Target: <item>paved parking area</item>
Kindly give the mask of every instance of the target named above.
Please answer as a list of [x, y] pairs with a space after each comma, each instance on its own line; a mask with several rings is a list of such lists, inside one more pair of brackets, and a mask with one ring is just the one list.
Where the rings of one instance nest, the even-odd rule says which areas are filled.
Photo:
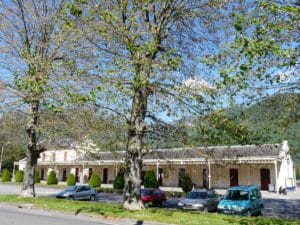
[[[293, 192], [288, 192], [287, 195], [280, 195], [272, 192], [262, 191], [262, 194], [264, 203], [263, 216], [273, 217], [294, 218], [300, 219], [300, 188], [297, 190]], [[98, 202], [117, 203], [122, 204], [122, 195], [113, 194], [109, 193], [99, 193], [96, 199]], [[0, 183], [0, 195], [15, 194], [20, 194], [21, 186], [13, 184], [6, 184]], [[36, 190], [37, 196], [45, 196], [54, 197], [61, 189], [52, 188], [44, 187], [37, 187]], [[177, 204], [180, 199], [178, 198], [169, 198], [166, 203], [166, 207], [172, 209], [177, 207]], [[220, 194], [224, 194], [226, 190], [215, 190]]]

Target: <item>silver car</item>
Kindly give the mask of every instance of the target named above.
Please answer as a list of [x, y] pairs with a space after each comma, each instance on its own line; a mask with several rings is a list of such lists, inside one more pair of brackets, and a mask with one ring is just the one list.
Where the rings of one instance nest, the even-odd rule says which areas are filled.
[[200, 190], [195, 190], [189, 193], [188, 194], [186, 198], [178, 202], [178, 208], [184, 210], [197, 210], [206, 212], [211, 211], [216, 211], [220, 199], [216, 192], [214, 190], [198, 189]]
[[60, 192], [56, 195], [56, 198], [65, 198], [75, 200], [83, 200], [85, 199], [94, 201], [96, 197], [96, 193], [94, 189], [87, 185], [74, 185], [76, 186], [72, 186]]

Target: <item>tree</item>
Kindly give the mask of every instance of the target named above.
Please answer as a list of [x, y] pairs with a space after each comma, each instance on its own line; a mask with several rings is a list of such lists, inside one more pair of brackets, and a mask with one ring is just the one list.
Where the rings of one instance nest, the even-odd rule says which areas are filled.
[[2, 182], [10, 182], [11, 180], [11, 172], [9, 170], [5, 169], [2, 171], [2, 175], [1, 173], [2, 177], [1, 178]]
[[74, 175], [71, 173], [70, 173], [67, 178], [67, 186], [72, 186], [76, 184], [76, 180]]
[[181, 186], [183, 191], [186, 193], [191, 191], [193, 187], [193, 185], [191, 177], [187, 174], [182, 177], [182, 182]]
[[60, 50], [64, 39], [58, 35], [59, 27], [61, 24], [60, 18], [64, 5], [64, 0], [52, 1], [44, 0], [40, 1], [32, 0], [31, 1], [17, 0], [12, 1], [0, 0], [0, 44], [2, 48], [0, 61], [1, 71], [13, 75], [13, 83], [8, 79], [1, 79], [1, 87], [10, 92], [12, 96], [7, 96], [6, 100], [11, 102], [15, 100], [20, 101], [27, 106], [19, 108], [26, 109], [28, 117], [28, 122], [26, 126], [26, 130], [28, 141], [26, 153], [26, 167], [24, 173], [24, 180], [21, 192], [21, 195], [25, 197], [31, 197], [35, 196], [34, 181], [34, 167], [40, 152], [45, 151], [39, 142], [39, 123], [40, 111], [42, 107], [46, 102], [46, 94], [51, 90], [50, 85], [51, 77], [54, 73], [57, 65], [57, 61], [61, 59], [63, 55]]
[[155, 175], [154, 171], [150, 170], [151, 171], [147, 171], [144, 178], [144, 187], [147, 188], [158, 188], [159, 185]]
[[[85, 99], [82, 92], [69, 94], [74, 98], [75, 96], [79, 101], [86, 100], [94, 101], [103, 111], [121, 116], [126, 121], [127, 137], [125, 165], [124, 209], [139, 210], [144, 208], [140, 198], [142, 158], [148, 150], [144, 142], [144, 138], [147, 131], [147, 126], [150, 122], [159, 122], [163, 119], [156, 115], [163, 114], [168, 115], [173, 112], [182, 110], [182, 114], [188, 111], [198, 111], [206, 102], [203, 96], [211, 91], [212, 87], [208, 81], [203, 81], [208, 76], [195, 74], [193, 69], [199, 61], [199, 53], [205, 49], [203, 42], [207, 42], [206, 34], [215, 32], [205, 24], [213, 26], [220, 24], [218, 17], [220, 11], [215, 0], [211, 3], [204, 1], [123, 1], [99, 1], [95, 2], [75, 1], [67, 5], [71, 16], [67, 24], [71, 30], [76, 30], [86, 41], [84, 45], [94, 49], [93, 54], [97, 58], [93, 69], [84, 71], [93, 71], [89, 76], [94, 87]], [[181, 103], [184, 107], [175, 106], [176, 102]], [[211, 15], [207, 19], [202, 15]], [[82, 62], [77, 66], [82, 69]], [[201, 37], [197, 36], [197, 32], [201, 33]]]
[[89, 185], [90, 186], [94, 188], [95, 187], [100, 187], [101, 185], [101, 180], [98, 174], [94, 173], [90, 176], [92, 177], [90, 178], [88, 183]]
[[47, 178], [47, 184], [50, 185], [58, 184], [58, 179], [57, 179], [55, 171], [52, 170], [52, 172], [51, 170]]
[[15, 182], [19, 182], [17, 183], [23, 182], [24, 175], [24, 171], [22, 170], [18, 170], [16, 173], [15, 178]]

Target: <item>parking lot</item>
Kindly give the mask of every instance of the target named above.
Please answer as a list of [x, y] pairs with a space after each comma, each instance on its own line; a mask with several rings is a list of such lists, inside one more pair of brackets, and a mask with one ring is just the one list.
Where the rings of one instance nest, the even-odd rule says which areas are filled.
[[[292, 192], [288, 192], [287, 195], [280, 195], [272, 192], [262, 191], [263, 201], [264, 203], [263, 216], [271, 217], [294, 218], [300, 219], [300, 188], [296, 191]], [[99, 202], [116, 203], [122, 204], [122, 195], [120, 195], [109, 193], [98, 193], [96, 199]], [[0, 183], [0, 195], [19, 194], [22, 186], [11, 184], [6, 184]], [[61, 189], [45, 187], [37, 187], [36, 192], [37, 196], [43, 196], [54, 197]], [[165, 207], [171, 209], [175, 209], [180, 198], [169, 198], [166, 203]], [[220, 194], [224, 194], [226, 190], [216, 190]]]

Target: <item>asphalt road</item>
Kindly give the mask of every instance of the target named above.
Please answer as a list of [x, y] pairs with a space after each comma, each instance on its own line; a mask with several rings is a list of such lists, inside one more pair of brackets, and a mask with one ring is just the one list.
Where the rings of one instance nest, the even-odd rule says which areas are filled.
[[51, 211], [46, 211], [22, 207], [3, 205], [0, 204], [0, 224], [3, 225], [53, 225], [110, 225], [148, 225], [141, 221], [132, 221], [120, 220], [122, 221], [114, 220], [110, 221], [104, 220], [100, 220], [99, 218], [95, 218], [86, 216], [77, 216], [69, 214], [65, 214]]

